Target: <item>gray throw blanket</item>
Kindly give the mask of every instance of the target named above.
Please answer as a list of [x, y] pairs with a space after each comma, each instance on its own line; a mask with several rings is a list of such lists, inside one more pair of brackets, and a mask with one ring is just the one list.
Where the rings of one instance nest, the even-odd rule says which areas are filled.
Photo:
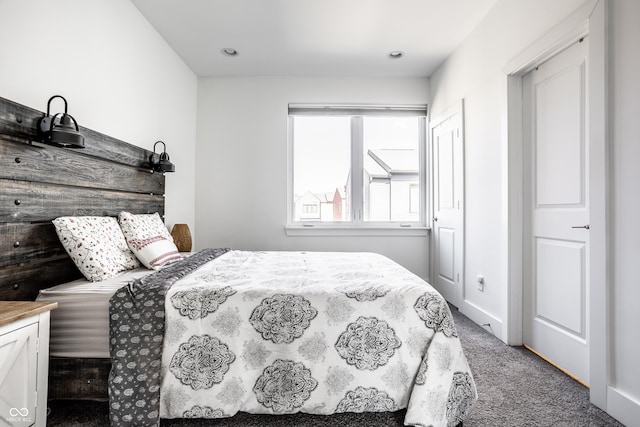
[[159, 411], [161, 376], [161, 358], [165, 327], [165, 293], [176, 282], [208, 262], [229, 251], [228, 247], [223, 249], [207, 249], [149, 275], [137, 280], [118, 290], [110, 300], [110, 349], [112, 368], [109, 377], [109, 396], [110, 418], [112, 426], [157, 426], [160, 422]]

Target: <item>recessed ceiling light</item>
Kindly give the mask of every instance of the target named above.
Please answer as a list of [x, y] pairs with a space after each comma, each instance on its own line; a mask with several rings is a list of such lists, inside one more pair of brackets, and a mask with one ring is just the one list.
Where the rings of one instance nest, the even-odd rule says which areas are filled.
[[226, 56], [232, 56], [230, 57], [236, 56], [238, 55], [238, 51], [232, 48], [223, 48], [221, 51], [222, 54]]
[[388, 55], [390, 58], [395, 59], [401, 58], [404, 54], [402, 51], [391, 51]]

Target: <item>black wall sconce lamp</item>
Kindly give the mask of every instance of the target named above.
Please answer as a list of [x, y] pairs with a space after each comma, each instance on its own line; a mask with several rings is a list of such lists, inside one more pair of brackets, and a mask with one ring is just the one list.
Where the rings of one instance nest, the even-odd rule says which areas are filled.
[[[166, 151], [166, 144], [162, 141], [157, 141], [154, 145], [153, 153], [150, 157], [150, 162], [153, 170], [159, 172], [175, 172], [175, 165], [170, 162], [169, 156]], [[156, 147], [158, 144], [162, 144], [163, 150], [159, 155], [158, 161], [156, 161]]]
[[[45, 142], [54, 145], [71, 148], [84, 148], [84, 136], [80, 134], [77, 122], [72, 116], [67, 113], [67, 102], [65, 98], [59, 95], [55, 95], [50, 98], [47, 104], [47, 111], [46, 116], [39, 119], [37, 125], [39, 133], [43, 136]], [[61, 98], [64, 102], [64, 113], [58, 113], [50, 117], [50, 107], [51, 101], [56, 98]]]

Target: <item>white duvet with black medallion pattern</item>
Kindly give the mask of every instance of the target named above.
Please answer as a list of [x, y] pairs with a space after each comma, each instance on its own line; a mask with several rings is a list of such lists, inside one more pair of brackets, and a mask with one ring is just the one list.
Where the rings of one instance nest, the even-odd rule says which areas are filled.
[[387, 411], [408, 408], [405, 420], [406, 425], [435, 426], [457, 425], [471, 409], [477, 397], [474, 382], [459, 341], [448, 306], [441, 296], [424, 281], [383, 256], [366, 253], [258, 252], [229, 251], [178, 281], [166, 292], [160, 411], [161, 418], [216, 418], [233, 416], [238, 411], [273, 414], [304, 412], [318, 414]]

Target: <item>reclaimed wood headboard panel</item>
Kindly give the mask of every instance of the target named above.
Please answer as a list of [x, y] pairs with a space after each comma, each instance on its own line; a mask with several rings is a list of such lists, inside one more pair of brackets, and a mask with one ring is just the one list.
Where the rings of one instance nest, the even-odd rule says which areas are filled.
[[80, 126], [80, 131], [85, 137], [85, 149], [62, 148], [42, 143], [35, 126], [44, 113], [4, 99], [0, 97], [0, 300], [35, 300], [39, 290], [82, 277], [60, 243], [51, 220], [61, 216], [117, 216], [122, 209], [134, 213], [158, 213], [163, 217], [165, 184], [164, 174], [152, 171], [149, 161], [150, 151], [141, 148]]

